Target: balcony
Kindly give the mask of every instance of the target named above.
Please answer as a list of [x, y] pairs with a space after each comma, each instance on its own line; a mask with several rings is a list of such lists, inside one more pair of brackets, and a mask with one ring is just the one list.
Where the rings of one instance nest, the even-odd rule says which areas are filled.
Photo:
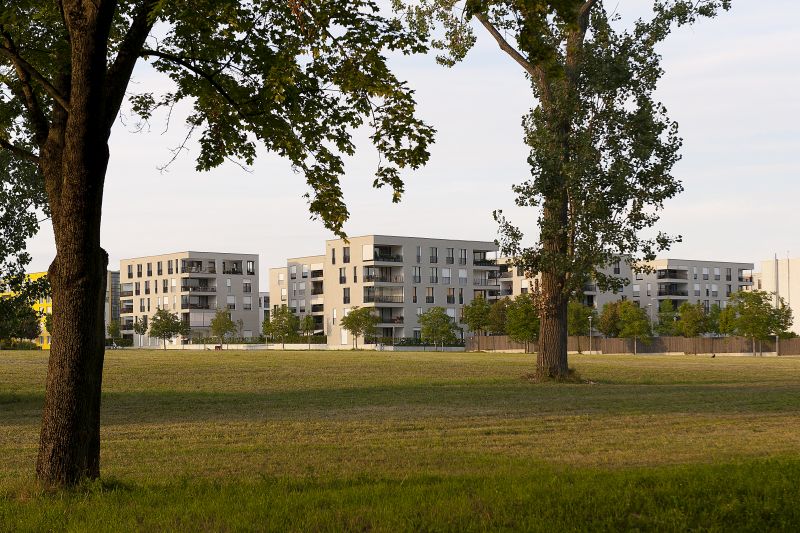
[[594, 284], [584, 284], [582, 288], [583, 292], [597, 292], [597, 286]]
[[230, 267], [228, 268], [223, 268], [223, 274], [230, 275], [243, 275], [243, 271], [240, 266], [239, 268], [234, 267]]
[[313, 296], [321, 295], [324, 293], [323, 289], [312, 289], [311, 294]]
[[364, 282], [396, 283], [404, 283], [404, 275], [388, 275], [372, 274], [368, 274], [364, 276]]
[[379, 324], [404, 324], [404, 316], [379, 316]]
[[311, 312], [313, 313], [322, 312], [324, 311], [324, 304], [312, 304], [311, 308]]
[[753, 280], [752, 276], [739, 276], [738, 279], [739, 282], [744, 283], [751, 283], [754, 281]]
[[508, 289], [503, 289], [505, 290], [502, 290], [498, 293], [502, 296], [509, 296], [513, 295], [513, 290]]
[[669, 296], [688, 297], [688, 291], [684, 289], [658, 289], [658, 296], [660, 297], [665, 296]]
[[499, 286], [499, 282], [495, 279], [490, 279], [476, 278], [473, 280], [473, 284], [477, 286]]
[[182, 285], [180, 290], [183, 292], [216, 292], [216, 286], [202, 286], [186, 285]]
[[[187, 309], [210, 310], [214, 310], [217, 308], [209, 304], [205, 304], [185, 303], [181, 302], [181, 309]], [[228, 305], [234, 305], [233, 303]]]
[[364, 303], [403, 303], [404, 300], [402, 295], [382, 295], [366, 294], [364, 297]]
[[317, 278], [322, 278], [323, 276], [323, 270], [312, 270], [311, 273], [311, 277], [312, 279]]
[[121, 325], [121, 329], [124, 330], [128, 331], [129, 330], [133, 330], [134, 326], [134, 322], [123, 322]]
[[181, 268], [180, 273], [206, 274], [216, 274], [216, 269], [205, 269], [201, 266], [185, 266]]
[[120, 292], [119, 296], [122, 298], [127, 297], [131, 297], [134, 295], [133, 290], [127, 290], [125, 291], [120, 291]]
[[496, 266], [497, 263], [496, 260], [488, 259], [484, 258], [482, 259], [474, 259], [473, 261], [473, 265], [476, 266]]

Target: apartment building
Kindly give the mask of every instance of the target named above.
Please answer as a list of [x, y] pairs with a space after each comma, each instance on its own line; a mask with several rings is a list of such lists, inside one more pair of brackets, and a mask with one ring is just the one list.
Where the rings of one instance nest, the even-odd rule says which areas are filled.
[[120, 280], [120, 271], [108, 271], [106, 278], [106, 290], [104, 304], [104, 316], [105, 330], [107, 335], [109, 323], [113, 320], [120, 324], [120, 306], [119, 302]]
[[350, 345], [352, 341], [347, 332], [340, 327], [340, 320], [354, 307], [374, 307], [380, 319], [378, 335], [389, 338], [419, 337], [421, 331], [416, 317], [433, 306], [442, 306], [455, 321], [459, 323], [463, 306], [479, 295], [487, 299], [496, 298], [499, 292], [498, 268], [496, 260], [497, 246], [492, 242], [375, 235], [350, 237], [346, 243], [343, 239], [326, 240], [326, 254], [288, 259], [287, 265], [270, 269], [270, 302], [273, 311], [281, 305], [286, 305], [300, 317], [309, 314], [315, 318], [316, 332], [327, 334], [329, 345]]
[[800, 335], [800, 258], [787, 258], [781, 259], [777, 258], [761, 262], [761, 271], [753, 274], [753, 289], [772, 293], [783, 299], [792, 310], [794, 321], [790, 331]]
[[[535, 292], [539, 290], [541, 275], [537, 274], [526, 273], [523, 268], [512, 266], [510, 258], [503, 257], [498, 260], [500, 271], [498, 275], [500, 284], [499, 297], [515, 297], [524, 293]], [[600, 309], [607, 303], [619, 300], [631, 299], [632, 293], [631, 285], [627, 285], [617, 292], [599, 290], [597, 284], [591, 281], [583, 285], [583, 301], [586, 305]], [[633, 279], [631, 266], [622, 260], [618, 260], [601, 270], [607, 275], [629, 280]]]
[[651, 319], [656, 319], [660, 304], [665, 300], [671, 301], [675, 309], [685, 302], [692, 304], [701, 302], [707, 311], [714, 305], [724, 308], [729, 297], [736, 292], [749, 289], [752, 285], [752, 277], [753, 263], [730, 262], [706, 260], [666, 259], [657, 259], [646, 264], [652, 269], [650, 273], [636, 273], [631, 280], [631, 299], [647, 310]]
[[[270, 299], [269, 292], [259, 292], [259, 321], [263, 324], [264, 320], [268, 320], [270, 315]], [[260, 335], [260, 329], [259, 332]]]
[[148, 335], [140, 336], [134, 335], [133, 326], [135, 320], [148, 321], [158, 309], [165, 309], [177, 315], [191, 326], [191, 337], [208, 337], [210, 323], [218, 308], [227, 309], [233, 321], [240, 324], [242, 337], [256, 336], [260, 333], [258, 275], [258, 255], [227, 253], [188, 251], [120, 260], [120, 308], [121, 326], [124, 337], [133, 338], [137, 346], [155, 346], [161, 342], [157, 339], [150, 339]]

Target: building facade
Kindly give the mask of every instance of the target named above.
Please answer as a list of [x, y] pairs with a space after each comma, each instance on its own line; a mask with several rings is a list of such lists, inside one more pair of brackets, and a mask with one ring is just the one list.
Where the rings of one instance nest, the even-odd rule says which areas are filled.
[[753, 274], [753, 289], [772, 293], [783, 299], [786, 304], [791, 308], [794, 321], [790, 330], [800, 336], [800, 258], [788, 258], [780, 259], [776, 258], [761, 262], [761, 271]]
[[[246, 338], [260, 335], [258, 275], [258, 255], [208, 252], [187, 251], [160, 255], [120, 260], [120, 306], [121, 328], [125, 337], [134, 339], [135, 346], [157, 346], [161, 341], [145, 335], [135, 335], [133, 329], [135, 320], [148, 322], [158, 309], [165, 309], [177, 315], [191, 327], [190, 338], [210, 336], [209, 327], [217, 309], [228, 309], [233, 321], [240, 326], [239, 335]], [[173, 339], [174, 344], [182, 339]]]

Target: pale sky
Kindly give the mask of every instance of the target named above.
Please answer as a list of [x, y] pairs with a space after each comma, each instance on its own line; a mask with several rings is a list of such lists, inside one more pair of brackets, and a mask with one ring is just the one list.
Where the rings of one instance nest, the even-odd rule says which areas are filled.
[[[800, 256], [800, 235], [796, 229], [800, 207], [800, 29], [800, 4], [787, 0], [735, 0], [732, 12], [675, 32], [662, 47], [664, 75], [658, 94], [683, 136], [682, 161], [674, 168], [686, 191], [668, 202], [658, 229], [683, 236], [683, 241], [661, 257], [759, 262], [775, 254]], [[359, 132], [359, 152], [347, 162], [343, 188], [351, 217], [345, 228], [349, 235], [380, 234], [483, 240], [494, 240], [498, 231], [490, 213], [500, 207], [532, 237], [535, 233], [536, 212], [528, 208], [515, 208], [511, 186], [528, 178], [527, 150], [522, 141], [521, 117], [535, 104], [522, 71], [481, 28], [477, 45], [465, 62], [449, 70], [436, 64], [432, 55], [393, 60], [396, 73], [416, 89], [420, 116], [439, 130], [426, 168], [405, 174], [406, 192], [400, 205], [391, 204], [389, 191], [370, 188], [378, 159], [363, 132]], [[285, 264], [285, 258], [323, 253], [325, 240], [333, 236], [317, 221], [309, 221], [303, 177], [292, 172], [288, 163], [264, 151], [249, 174], [231, 163], [207, 173], [194, 172], [195, 150], [184, 154], [163, 174], [157, 169], [170, 158], [169, 148], [177, 146], [187, 131], [176, 110], [167, 134], [162, 120], [153, 120], [149, 133], [131, 133], [132, 126], [117, 122], [111, 138], [111, 158], [105, 190], [102, 242], [110, 257], [109, 268], [118, 269], [121, 258], [188, 250], [259, 253], [261, 290], [266, 288], [267, 268]], [[52, 231], [47, 223], [28, 246], [34, 258], [29, 271], [45, 270], [55, 255]], [[138, 68], [131, 91], [168, 86], [164, 79], [147, 68]], [[648, 3], [637, 0], [620, 0], [618, 10], [626, 17], [639, 14]]]

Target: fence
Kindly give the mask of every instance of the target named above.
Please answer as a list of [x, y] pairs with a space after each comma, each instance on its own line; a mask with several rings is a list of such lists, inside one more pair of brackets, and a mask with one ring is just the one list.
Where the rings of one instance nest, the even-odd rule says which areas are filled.
[[[675, 337], [656, 337], [648, 340], [639, 339], [636, 343], [636, 353], [685, 353], [690, 354], [701, 353], [705, 354], [718, 353], [749, 353], [776, 352], [775, 339], [762, 341], [741, 337], [697, 337], [693, 338]], [[521, 351], [525, 349], [525, 345], [512, 341], [508, 336], [475, 336], [467, 340], [466, 347], [467, 351]], [[634, 353], [634, 339], [591, 337], [591, 350], [594, 352], [619, 354]], [[800, 355], [800, 338], [778, 340], [778, 355]], [[589, 351], [589, 337], [569, 337], [567, 346], [568, 352]], [[528, 346], [531, 353], [538, 350], [535, 341]]]

